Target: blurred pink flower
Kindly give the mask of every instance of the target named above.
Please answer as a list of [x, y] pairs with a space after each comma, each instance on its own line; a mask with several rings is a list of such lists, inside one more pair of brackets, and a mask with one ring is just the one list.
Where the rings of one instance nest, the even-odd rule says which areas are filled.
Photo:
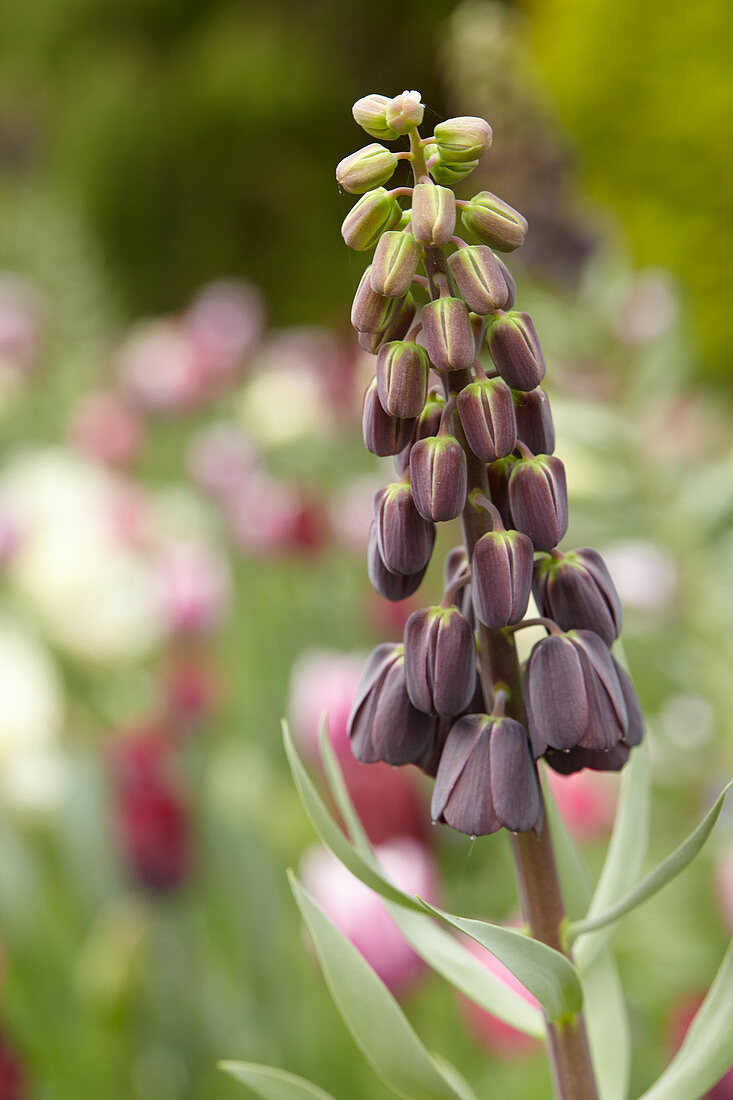
[[366, 553], [369, 529], [373, 517], [375, 492], [383, 485], [380, 479], [367, 475], [353, 480], [332, 499], [329, 506], [329, 515], [332, 529], [338, 542], [349, 550]]
[[225, 502], [225, 513], [234, 537], [241, 548], [251, 553], [302, 551], [313, 551], [320, 548], [325, 535], [322, 515], [317, 507], [298, 490], [259, 470], [252, 475], [239, 492]]
[[[540, 1045], [538, 1041], [494, 1016], [465, 997], [461, 996], [460, 1001], [469, 1026], [476, 1040], [498, 1057], [507, 1059], [520, 1058], [532, 1051], [539, 1050]], [[493, 974], [530, 1004], [538, 1005], [536, 999], [519, 981], [503, 963], [473, 940], [465, 936], [462, 941], [467, 950]]]
[[327, 711], [330, 738], [339, 756], [351, 753], [347, 729], [348, 717], [363, 670], [364, 660], [361, 655], [326, 649], [309, 649], [301, 653], [292, 666], [290, 675], [287, 711], [294, 735], [305, 751], [313, 758], [319, 758], [318, 735], [322, 715]]
[[0, 569], [8, 565], [20, 543], [22, 538], [18, 523], [7, 503], [0, 498]]
[[258, 464], [258, 457], [255, 449], [243, 431], [234, 423], [221, 422], [204, 427], [195, 435], [188, 452], [188, 467], [195, 484], [204, 492], [222, 502], [235, 498], [237, 493], [241, 492]]
[[166, 723], [174, 734], [186, 736], [197, 731], [209, 719], [216, 708], [221, 694], [220, 682], [209, 660], [199, 652], [174, 653], [169, 658], [162, 674], [163, 709]]
[[35, 290], [30, 284], [18, 277], [4, 272], [0, 277], [0, 363], [26, 374], [34, 367], [38, 356], [39, 330], [39, 304]]
[[[704, 993], [682, 995], [673, 1005], [668, 1016], [667, 1027], [668, 1044], [672, 1055], [680, 1048], [693, 1019], [704, 999]], [[705, 1095], [701, 1100], [733, 1100], [733, 1066]]]
[[638, 345], [656, 340], [671, 328], [679, 315], [679, 298], [671, 275], [663, 269], [649, 268], [637, 274], [628, 290], [626, 301], [621, 303], [615, 324], [616, 336], [628, 345]]
[[[326, 848], [314, 847], [305, 852], [300, 865], [300, 874], [304, 884], [333, 923], [355, 946], [393, 993], [403, 994], [409, 990], [425, 966], [403, 937], [379, 896], [359, 881]], [[414, 840], [400, 838], [375, 849], [375, 854], [387, 877], [409, 895], [418, 894], [430, 902], [437, 903], [438, 886], [437, 869], [428, 851]]]
[[716, 892], [720, 911], [728, 931], [733, 935], [733, 846], [731, 846], [717, 859], [715, 871]]
[[676, 563], [669, 553], [647, 540], [630, 539], [606, 548], [604, 552], [605, 561], [617, 588], [623, 605], [642, 612], [653, 613], [670, 607], [676, 594], [678, 579]]
[[586, 842], [608, 836], [613, 825], [617, 799], [617, 777], [585, 769], [574, 774], [565, 776], [546, 767], [545, 774], [559, 812], [570, 833], [579, 841]]
[[155, 413], [173, 413], [193, 408], [202, 398], [202, 387], [196, 348], [190, 335], [180, 323], [172, 319], [163, 318], [137, 325], [130, 331], [117, 352], [116, 365], [119, 379], [124, 393], [145, 411]]
[[0, 1100], [26, 1100], [30, 1095], [30, 1088], [25, 1068], [18, 1054], [12, 1047], [4, 1035], [0, 1034]]
[[264, 304], [258, 291], [250, 284], [234, 281], [220, 281], [205, 286], [196, 296], [181, 320], [191, 338], [196, 354], [198, 370], [202, 386], [208, 393], [217, 391], [233, 382], [261, 337], [264, 321]]
[[173, 543], [166, 547], [160, 555], [156, 564], [157, 584], [162, 615], [169, 632], [178, 636], [209, 635], [220, 625], [230, 602], [230, 576], [224, 559], [211, 548], [202, 543], [190, 540]]
[[129, 465], [138, 457], [143, 439], [143, 423], [134, 408], [121, 396], [113, 392], [97, 392], [84, 395], [77, 404], [73, 412], [69, 430], [71, 441], [77, 450], [88, 457], [108, 465], [122, 467]]

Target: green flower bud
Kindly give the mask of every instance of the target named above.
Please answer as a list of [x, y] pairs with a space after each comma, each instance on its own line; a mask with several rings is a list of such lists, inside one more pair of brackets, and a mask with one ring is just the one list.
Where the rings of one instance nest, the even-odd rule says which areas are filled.
[[379, 186], [391, 178], [396, 168], [398, 161], [395, 153], [380, 144], [373, 143], [344, 158], [336, 167], [336, 180], [347, 191], [354, 194], [362, 194]]
[[468, 176], [478, 165], [478, 160], [463, 162], [446, 162], [440, 156], [437, 145], [432, 142], [425, 147], [425, 156], [428, 161], [436, 156], [440, 158], [430, 167], [430, 173], [437, 184], [452, 187]]
[[390, 101], [389, 97], [381, 95], [375, 93], [362, 98], [355, 103], [352, 109], [352, 113], [355, 120], [370, 136], [382, 141], [395, 139], [400, 135], [389, 127], [386, 120], [386, 108]]
[[398, 314], [401, 303], [399, 299], [389, 298], [376, 293], [371, 287], [370, 278], [371, 265], [369, 265], [363, 275], [355, 295], [352, 307], [351, 318], [352, 324], [358, 332], [378, 333], [384, 330]]
[[455, 230], [456, 214], [455, 197], [452, 191], [444, 187], [431, 183], [421, 183], [414, 186], [412, 200], [412, 231], [417, 241], [424, 244], [444, 244], [449, 241]]
[[395, 197], [390, 195], [384, 188], [379, 187], [366, 194], [356, 203], [343, 222], [341, 230], [342, 236], [347, 245], [357, 251], [365, 251], [374, 247], [383, 233], [395, 228], [402, 216], [402, 211]]
[[422, 123], [424, 112], [424, 108], [418, 91], [405, 91], [400, 95], [395, 97], [387, 103], [385, 111], [386, 122], [390, 129], [399, 135], [405, 135]]
[[435, 127], [434, 138], [442, 160], [448, 164], [462, 163], [476, 161], [491, 145], [493, 136], [491, 127], [482, 117], [464, 116], [444, 121]]
[[508, 204], [488, 191], [482, 191], [471, 199], [469, 205], [462, 211], [462, 221], [465, 227], [482, 242], [502, 252], [513, 251], [524, 242], [528, 227], [526, 219]]
[[374, 255], [371, 272], [371, 285], [376, 292], [389, 297], [403, 297], [409, 290], [417, 270], [421, 255], [421, 250], [412, 234], [394, 231], [382, 234]]
[[358, 339], [359, 345], [368, 353], [376, 355], [384, 344], [396, 340], [402, 340], [407, 334], [414, 320], [416, 313], [416, 307], [412, 296], [408, 294], [400, 306], [398, 311], [392, 318], [386, 328], [375, 333], [359, 332]]
[[502, 270], [491, 249], [483, 245], [461, 248], [449, 257], [448, 264], [456, 286], [472, 311], [481, 315], [492, 313], [498, 309], [504, 309], [509, 297], [509, 290]]

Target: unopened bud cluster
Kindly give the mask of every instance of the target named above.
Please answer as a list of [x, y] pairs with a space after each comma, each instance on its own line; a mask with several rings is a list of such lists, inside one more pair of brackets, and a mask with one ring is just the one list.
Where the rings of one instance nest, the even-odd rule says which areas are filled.
[[[376, 493], [368, 550], [368, 572], [373, 585], [387, 600], [398, 601], [416, 593], [432, 557], [436, 524], [462, 516], [468, 552], [459, 546], [447, 557], [442, 604], [415, 611], [407, 622], [402, 645], [380, 644], [368, 660], [349, 723], [353, 750], [359, 761], [417, 765], [435, 778], [432, 817], [470, 835], [540, 828], [542, 813], [535, 760], [542, 756], [556, 770], [619, 769], [644, 733], [640, 710], [630, 679], [609, 651], [622, 626], [619, 598], [604, 562], [595, 550], [559, 551], [568, 523], [565, 469], [554, 453], [555, 433], [548, 398], [541, 386], [546, 364], [532, 317], [515, 307], [516, 284], [500, 255], [520, 247], [529, 228], [523, 216], [498, 196], [483, 190], [467, 201], [457, 200], [451, 186], [468, 176], [493, 140], [486, 120], [467, 116], [441, 122], [427, 139], [418, 134], [424, 111], [417, 91], [393, 97], [369, 94], [353, 106], [354, 119], [374, 141], [338, 164], [336, 176], [345, 191], [361, 196], [343, 222], [343, 238], [353, 250], [374, 252], [355, 293], [351, 319], [362, 347], [376, 357], [375, 375], [363, 399], [363, 431], [366, 448], [378, 456], [394, 456], [398, 478]], [[505, 642], [524, 619], [532, 592], [549, 635], [534, 646], [520, 684], [505, 684], [491, 667], [491, 638]], [[412, 164], [413, 186], [386, 187], [403, 159]], [[382, 144], [407, 135], [410, 149], [396, 152]]]

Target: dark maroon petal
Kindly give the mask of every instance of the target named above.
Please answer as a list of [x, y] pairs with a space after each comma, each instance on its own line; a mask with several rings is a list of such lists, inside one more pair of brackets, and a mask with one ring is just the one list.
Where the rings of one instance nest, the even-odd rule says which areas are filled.
[[491, 732], [490, 751], [490, 771], [491, 795], [496, 816], [506, 828], [513, 832], [525, 832], [535, 827], [539, 815], [540, 803], [536, 772], [531, 758], [526, 731], [520, 723], [512, 719], [504, 718], [495, 721]]
[[560, 774], [568, 775], [576, 773], [586, 767], [598, 771], [620, 771], [628, 759], [630, 750], [625, 744], [618, 744], [608, 751], [590, 750], [585, 748], [577, 747], [569, 751], [564, 752], [548, 749], [545, 758], [547, 764]]
[[392, 417], [384, 411], [378, 396], [376, 379], [373, 380], [365, 392], [362, 415], [362, 423], [364, 444], [370, 452], [381, 457], [398, 454], [409, 443], [416, 421]]
[[499, 511], [503, 523], [506, 528], [511, 528], [515, 526], [511, 514], [508, 490], [511, 472], [519, 460], [513, 454], [491, 463], [487, 468], [491, 500]]
[[462, 771], [483, 729], [491, 724], [491, 719], [484, 713], [472, 713], [459, 718], [451, 727], [443, 751], [431, 802], [431, 816], [434, 821], [441, 820], [444, 807], [458, 778]]
[[502, 378], [514, 390], [532, 390], [540, 384], [545, 372], [545, 362], [534, 325], [530, 316], [523, 312], [511, 310], [505, 313], [499, 312], [497, 318], [490, 327], [487, 341], [492, 358]]
[[553, 454], [555, 446], [555, 431], [548, 398], [541, 386], [527, 392], [519, 390], [513, 391], [514, 408], [516, 421], [517, 438], [522, 442], [535, 454]]
[[392, 572], [413, 575], [425, 569], [430, 559], [435, 538], [434, 525], [418, 514], [413, 501], [411, 489], [409, 483], [394, 483], [379, 490], [375, 496], [374, 516], [379, 554], [386, 568]]
[[475, 341], [467, 306], [461, 299], [446, 297], [430, 302], [422, 308], [422, 340], [432, 363], [438, 370], [445, 371], [465, 369], [473, 364], [475, 357]]
[[376, 377], [379, 399], [385, 411], [391, 416], [406, 419], [413, 419], [420, 415], [426, 403], [429, 365], [426, 350], [414, 341], [398, 340], [384, 344], [378, 353]]
[[516, 283], [511, 273], [503, 260], [499, 257], [495, 257], [499, 265], [506, 282], [507, 288], [507, 299], [506, 303], [502, 308], [508, 311], [513, 309], [515, 303], [516, 293]]
[[643, 715], [639, 701], [628, 672], [612, 657], [613, 662], [622, 691], [627, 712], [628, 724], [624, 742], [631, 747], [639, 745], [643, 739], [645, 726]]
[[436, 719], [416, 709], [409, 700], [405, 684], [404, 658], [398, 658], [389, 668], [380, 687], [372, 721], [371, 739], [377, 759], [396, 766], [411, 763], [421, 757], [432, 742], [437, 724]]
[[574, 630], [568, 635], [576, 645], [581, 647], [583, 651], [588, 657], [595, 673], [610, 699], [619, 726], [624, 733], [628, 724], [628, 718], [622, 689], [610, 651], [601, 638], [590, 630]]
[[457, 545], [451, 549], [446, 558], [444, 566], [444, 590], [450, 588], [459, 578], [468, 573], [469, 569], [465, 547], [462, 545]]
[[475, 644], [472, 628], [457, 608], [444, 609], [433, 607], [414, 612], [407, 621], [404, 635], [406, 683], [408, 693], [414, 705], [425, 712], [448, 717], [460, 714], [468, 705], [475, 691]]
[[551, 559], [539, 560], [536, 566], [533, 587], [536, 602], [542, 614], [551, 618], [565, 630], [580, 629], [589, 630], [599, 635], [608, 646], [618, 637], [621, 625], [621, 609], [619, 597], [601, 557], [594, 551], [586, 548], [566, 555], [559, 560]]
[[[490, 735], [491, 719], [487, 725], [482, 729], [465, 764], [453, 785], [442, 812], [442, 819], [453, 828], [469, 836], [478, 836], [491, 834], [501, 828], [501, 822], [496, 814], [491, 797], [490, 768]], [[450, 744], [452, 730], [444, 750], [444, 758]]]
[[365, 271], [359, 284], [353, 301], [351, 317], [353, 327], [359, 332], [376, 333], [383, 331], [395, 320], [403, 303], [401, 299], [387, 297], [377, 293], [372, 288], [370, 280], [371, 264]]
[[375, 648], [370, 655], [364, 668], [348, 720], [348, 733], [352, 743], [352, 750], [356, 758], [363, 762], [375, 762], [378, 758], [374, 750], [371, 737], [374, 713], [380, 688], [389, 669], [402, 653], [402, 646], [389, 643], [383, 643]]
[[526, 688], [533, 741], [545, 741], [548, 746], [559, 749], [573, 748], [579, 743], [587, 729], [589, 713], [584, 674], [579, 655], [571, 640], [561, 635], [552, 635], [535, 644], [529, 659], [526, 676]]
[[459, 416], [469, 445], [476, 457], [487, 463], [495, 461], [511, 453], [516, 445], [517, 432], [514, 402], [510, 388], [500, 379], [481, 379], [467, 385], [457, 396], [457, 405]]
[[475, 612], [480, 621], [491, 628], [498, 629], [521, 620], [527, 608], [532, 582], [532, 545], [527, 536], [515, 531], [496, 531], [485, 534], [477, 541], [473, 557], [472, 587]]
[[510, 476], [508, 490], [510, 510], [514, 526], [530, 537], [536, 549], [548, 551], [555, 547], [567, 530], [568, 514], [565, 472], [563, 464], [553, 456], [540, 455], [530, 459], [521, 459], [515, 463]]
[[480, 315], [485, 315], [507, 307], [509, 289], [500, 263], [488, 246], [481, 245], [458, 249], [448, 260], [453, 281], [466, 302], [470, 310]]
[[375, 524], [372, 520], [369, 531], [367, 558], [368, 573], [370, 581], [377, 592], [386, 599], [392, 602], [397, 602], [406, 599], [417, 591], [424, 577], [427, 566], [416, 574], [397, 574], [388, 570], [380, 557], [377, 542]]
[[443, 522], [456, 518], [462, 511], [466, 501], [467, 485], [467, 470], [465, 454], [458, 441], [450, 435], [438, 435], [414, 443], [410, 453], [410, 476], [415, 506], [423, 519], [435, 522]]

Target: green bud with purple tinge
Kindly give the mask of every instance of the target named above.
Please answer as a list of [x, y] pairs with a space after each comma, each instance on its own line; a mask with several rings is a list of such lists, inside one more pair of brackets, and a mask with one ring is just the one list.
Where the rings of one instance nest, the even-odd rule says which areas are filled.
[[393, 572], [411, 575], [419, 572], [425, 568], [430, 559], [435, 539], [434, 525], [423, 518], [416, 509], [410, 484], [404, 481], [392, 483], [378, 490], [374, 499], [374, 516], [379, 554], [387, 569]]
[[390, 129], [399, 135], [405, 135], [422, 124], [424, 113], [424, 107], [421, 101], [421, 94], [417, 91], [405, 91], [387, 102], [385, 109], [386, 123]]
[[555, 431], [548, 396], [540, 386], [528, 391], [513, 390], [514, 407], [518, 440], [522, 442], [535, 454], [553, 454], [555, 446]]
[[416, 314], [416, 307], [412, 296], [408, 294], [386, 328], [376, 333], [358, 332], [358, 343], [367, 352], [376, 355], [383, 345], [391, 341], [403, 339], [407, 334], [412, 324]]
[[459, 164], [447, 164], [439, 160], [431, 167], [430, 172], [436, 183], [446, 186], [452, 187], [459, 183], [474, 171], [478, 165], [478, 161], [472, 161]]
[[480, 315], [485, 315], [505, 308], [509, 299], [509, 291], [502, 267], [490, 248], [485, 245], [461, 248], [450, 256], [448, 263], [450, 271], [456, 286], [465, 300], [470, 310]]
[[535, 565], [533, 592], [540, 614], [553, 620], [564, 630], [578, 628], [596, 632], [609, 647], [617, 638], [622, 626], [622, 610], [619, 596], [605, 563], [598, 552], [589, 547], [563, 554], [558, 552], [539, 558]]
[[365, 271], [361, 279], [353, 300], [351, 315], [351, 321], [354, 328], [360, 332], [376, 333], [384, 331], [397, 315], [401, 304], [400, 300], [384, 296], [377, 293], [372, 289], [370, 278], [371, 264]]
[[498, 311], [487, 332], [487, 342], [491, 356], [501, 376], [512, 389], [527, 391], [535, 389], [540, 383], [545, 373], [545, 361], [533, 321], [527, 313], [513, 310], [508, 312]]
[[501, 378], [480, 378], [465, 387], [457, 396], [457, 410], [470, 448], [481, 461], [491, 463], [511, 453], [516, 446], [517, 432], [512, 391]]
[[370, 278], [372, 287], [376, 292], [389, 297], [402, 297], [409, 291], [418, 267], [422, 253], [421, 249], [412, 233], [406, 232], [389, 231], [382, 235], [377, 245], [373, 259]]
[[364, 443], [368, 451], [380, 457], [384, 457], [397, 454], [407, 446], [411, 439], [415, 423], [414, 419], [402, 419], [391, 416], [385, 411], [379, 399], [376, 378], [374, 378], [365, 392], [362, 413], [362, 424]]
[[432, 364], [439, 370], [446, 371], [466, 369], [475, 361], [475, 338], [467, 306], [461, 298], [445, 297], [427, 303], [422, 311], [423, 340]]
[[514, 530], [495, 530], [482, 535], [475, 544], [472, 562], [472, 585], [474, 610], [478, 619], [491, 629], [498, 629], [520, 621], [526, 612], [532, 585], [533, 551], [532, 543], [526, 535]]
[[362, 194], [380, 186], [391, 178], [398, 164], [397, 156], [394, 152], [379, 144], [373, 143], [353, 153], [341, 160], [336, 169], [336, 179], [345, 190], [353, 194]]
[[521, 214], [497, 196], [487, 191], [482, 191], [471, 199], [468, 206], [463, 209], [461, 217], [465, 228], [472, 233], [483, 243], [502, 252], [511, 252], [523, 243], [528, 229], [527, 221]]
[[460, 714], [470, 703], [475, 690], [476, 672], [476, 649], [473, 631], [469, 623], [456, 607], [445, 608], [435, 606], [415, 611], [408, 619], [404, 633], [405, 671], [407, 691], [413, 705], [426, 713], [449, 717]]
[[380, 557], [377, 543], [376, 526], [372, 519], [369, 530], [367, 556], [368, 575], [373, 587], [383, 597], [392, 602], [398, 602], [406, 599], [417, 591], [425, 574], [427, 566], [415, 574], [400, 574], [389, 571]]
[[515, 463], [511, 472], [508, 489], [509, 504], [514, 528], [528, 535], [537, 550], [551, 551], [566, 533], [568, 522], [568, 508], [565, 470], [561, 461], [554, 456], [540, 455], [521, 459]]
[[397, 139], [399, 134], [388, 126], [386, 119], [386, 109], [390, 101], [389, 97], [374, 93], [357, 100], [352, 109], [352, 114], [356, 122], [372, 137], [380, 141]]
[[410, 453], [410, 475], [415, 506], [422, 517], [433, 522], [444, 522], [456, 518], [461, 512], [465, 504], [467, 491], [467, 466], [464, 451], [457, 439], [441, 432], [436, 436], [429, 437], [413, 444]]
[[421, 413], [425, 405], [427, 394], [429, 363], [427, 352], [422, 346], [412, 341], [392, 341], [382, 346], [377, 356], [377, 383], [379, 398], [383, 407], [391, 416], [403, 418], [415, 418]]
[[445, 245], [454, 233], [456, 218], [455, 196], [450, 189], [428, 182], [415, 185], [412, 198], [412, 231], [417, 241], [423, 244]]
[[441, 122], [435, 127], [433, 136], [442, 160], [449, 164], [476, 161], [491, 145], [493, 136], [491, 127], [486, 120], [475, 116], [462, 116]]
[[365, 194], [354, 206], [342, 223], [341, 233], [346, 245], [357, 251], [367, 251], [376, 245], [382, 233], [394, 229], [399, 223], [402, 217], [402, 211], [396, 198], [388, 193], [384, 188], [379, 187]]

